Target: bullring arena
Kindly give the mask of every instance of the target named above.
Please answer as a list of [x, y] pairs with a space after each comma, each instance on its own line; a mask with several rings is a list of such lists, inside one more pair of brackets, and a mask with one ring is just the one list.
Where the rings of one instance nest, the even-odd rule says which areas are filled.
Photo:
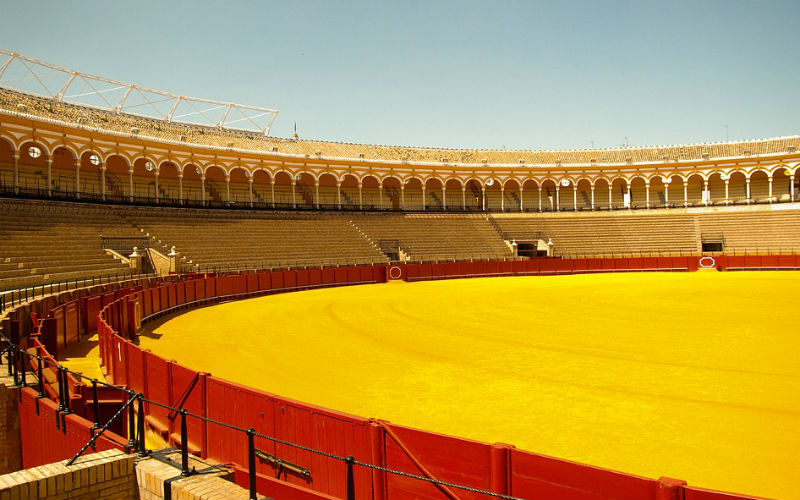
[[[633, 148], [550, 151], [472, 150], [380, 146], [269, 137], [275, 111], [213, 101], [226, 115], [213, 125], [175, 119], [186, 98], [74, 72], [2, 50], [0, 74], [17, 64], [64, 73], [57, 92], [0, 86], [0, 297], [5, 377], [0, 391], [1, 493], [12, 498], [56, 497], [72, 487], [88, 497], [369, 499], [612, 498], [690, 499], [800, 498], [796, 472], [800, 467], [800, 373], [795, 291], [800, 280], [799, 136], [736, 142]], [[69, 99], [79, 80], [130, 89], [109, 107]], [[134, 93], [174, 101], [166, 114], [147, 115], [125, 108]], [[247, 131], [228, 124], [228, 116], [257, 112], [268, 121]]]

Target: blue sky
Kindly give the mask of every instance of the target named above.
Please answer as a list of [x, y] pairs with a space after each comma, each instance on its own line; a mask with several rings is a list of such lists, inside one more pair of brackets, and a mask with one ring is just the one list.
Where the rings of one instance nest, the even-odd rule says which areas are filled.
[[669, 144], [725, 140], [727, 123], [730, 140], [800, 134], [797, 48], [800, 44], [800, 1], [699, 1], [445, 2], [210, 2], [30, 2], [2, 0], [1, 47], [66, 67], [177, 93], [276, 108], [281, 111], [271, 134], [288, 137], [296, 120], [301, 138], [402, 145], [534, 149], [616, 147], [628, 140], [630, 145]]

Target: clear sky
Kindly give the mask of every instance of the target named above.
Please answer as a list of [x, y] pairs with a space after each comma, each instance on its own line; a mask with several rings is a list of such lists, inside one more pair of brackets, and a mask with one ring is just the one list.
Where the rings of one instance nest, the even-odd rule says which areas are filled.
[[177, 93], [276, 108], [281, 111], [271, 135], [289, 136], [296, 120], [301, 138], [399, 145], [540, 149], [616, 147], [628, 140], [630, 145], [669, 144], [725, 140], [727, 123], [730, 140], [800, 134], [800, 65], [798, 61], [800, 5], [799, 1], [554, 1], [540, 2], [404, 1], [162, 2], [16, 1], [0, 0], [0, 47], [77, 70]]

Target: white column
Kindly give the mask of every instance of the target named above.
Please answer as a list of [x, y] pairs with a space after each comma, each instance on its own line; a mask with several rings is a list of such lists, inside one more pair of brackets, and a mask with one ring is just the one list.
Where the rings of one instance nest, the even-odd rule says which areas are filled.
[[577, 185], [573, 184], [572, 189], [573, 187], [573, 211], [577, 211]]
[[520, 201], [519, 206], [520, 212], [524, 212], [524, 206], [523, 202], [524, 198], [524, 188], [521, 184], [519, 188], [519, 193]]
[[685, 180], [683, 183], [684, 191], [684, 207], [688, 207], [688, 181]]
[[664, 185], [665, 189], [665, 204], [666, 208], [670, 208], [669, 203], [669, 183], [665, 183]]
[[725, 205], [728, 205], [729, 203], [729, 180], [727, 177], [724, 181], [725, 185]]
[[594, 211], [595, 209], [595, 188], [593, 184], [590, 188], [591, 192], [591, 210]]
[[382, 209], [384, 208], [383, 189], [383, 186], [381, 182], [378, 187], [379, 191], [379, 208]]
[[710, 193], [709, 187], [708, 180], [701, 180], [701, 187], [704, 193], [704, 205], [707, 206], [709, 205]]
[[795, 188], [794, 184], [795, 180], [794, 179], [794, 175], [789, 176], [790, 184], [790, 195], [791, 201], [795, 201]]
[[226, 199], [225, 201], [227, 205], [230, 205], [231, 198], [230, 195], [230, 174], [226, 174], [225, 178], [226, 188]]
[[401, 210], [405, 210], [405, 205], [404, 188], [404, 184], [402, 181], [400, 186], [401, 194], [401, 199], [400, 208]]
[[442, 207], [443, 211], [446, 211], [446, 187], [444, 184], [442, 187]]
[[645, 183], [646, 191], [646, 208], [650, 209], [650, 185], [649, 181]]
[[154, 170], [154, 174], [155, 196], [155, 200], [156, 204], [158, 204], [160, 199], [159, 186], [159, 177], [160, 173], [159, 170]]
[[249, 197], [249, 206], [253, 208], [254, 199], [253, 186], [254, 178], [254, 177], [251, 173], [251, 175], [248, 179], [248, 183], [249, 193], [248, 191]]
[[291, 180], [292, 196], [292, 208], [296, 208], [296, 191], [295, 187], [296, 185], [296, 181], [293, 177]]
[[540, 184], [538, 187], [538, 211], [541, 212], [542, 212], [542, 189]]
[[560, 186], [557, 184], [555, 188], [555, 211], [560, 211]]
[[501, 212], [505, 211], [504, 210], [504, 186], [501, 186], [500, 193], [501, 191]]
[[75, 163], [75, 195], [77, 199], [80, 199], [80, 160], [76, 158]]
[[485, 187], [483, 184], [481, 187], [482, 208], [482, 210], [486, 210], [486, 192]]
[[315, 204], [317, 209], [320, 209], [319, 187], [319, 180], [315, 180]]
[[101, 197], [104, 202], [106, 199], [106, 168], [105, 164], [100, 164], [100, 171], [101, 177], [100, 181], [101, 185], [100, 187], [101, 191]]
[[422, 210], [426, 210], [426, 205], [427, 207], [426, 200], [426, 187], [423, 183], [422, 188]]
[[773, 177], [769, 176], [771, 177], [768, 177], [768, 192], [769, 204], [773, 203]]
[[183, 172], [178, 173], [178, 187], [179, 191], [178, 195], [179, 195], [180, 204], [184, 204], [183, 185]]
[[748, 177], [746, 180], [746, 198], [747, 204], [750, 204], [751, 202], [750, 183], [750, 179]]
[[462, 186], [462, 210], [466, 210], [466, 186]]
[[201, 203], [204, 207], [205, 205], [206, 194], [205, 191], [205, 173], [204, 173], [202, 174], [201, 175]]
[[613, 186], [609, 183], [608, 190], [608, 202], [609, 210], [612, 210], [613, 194]]
[[15, 194], [19, 194], [19, 164], [18, 166], [20, 152], [16, 151], [12, 154], [13, 162], [13, 186]]
[[629, 210], [633, 208], [632, 185], [628, 184], [627, 186], [628, 200], [629, 202], [627, 207]]
[[337, 208], [340, 209], [342, 208], [341, 199], [341, 181], [337, 181], [336, 185], [337, 187]]
[[48, 156], [47, 161], [47, 180], [46, 178], [47, 186], [47, 192], [49, 197], [52, 197], [52, 163], [53, 161], [51, 156]]
[[[133, 202], [134, 192], [133, 185], [134, 187], [133, 176], [133, 172], [134, 172], [133, 168], [129, 168], [128, 172], [129, 182], [129, 201]], [[204, 175], [203, 177], [203, 182], [204, 180]]]
[[360, 180], [358, 184], [359, 196], [359, 210], [362, 210], [363, 208], [363, 202], [362, 187], [362, 183]]

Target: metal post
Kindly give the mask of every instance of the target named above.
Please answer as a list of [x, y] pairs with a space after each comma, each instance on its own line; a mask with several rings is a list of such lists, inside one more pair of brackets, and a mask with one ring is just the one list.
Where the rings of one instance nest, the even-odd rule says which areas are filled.
[[26, 361], [23, 354], [21, 352], [19, 356], [19, 361], [21, 373], [21, 385], [24, 387], [28, 386], [27, 385], [27, 376]]
[[[132, 407], [132, 403], [128, 408], [128, 431], [129, 439], [125, 447], [128, 452], [133, 452], [137, 451], [136, 428], [134, 418], [133, 405]], [[134, 399], [132, 397], [131, 401]]]
[[141, 457], [145, 457], [148, 455], [145, 440], [145, 431], [144, 408], [144, 396], [140, 393], [137, 398], [138, 400], [138, 421], [137, 419], [138, 427], [137, 431], [138, 437], [138, 442], [139, 450], [138, 455]]
[[91, 380], [92, 386], [93, 408], [94, 417], [93, 422], [93, 429], [96, 429], [100, 427], [99, 422], [99, 406], [97, 386], [97, 382], [96, 378]]
[[346, 488], [346, 496], [347, 500], [355, 500], [354, 468], [355, 459], [352, 455], [345, 457], [345, 462], [347, 467]]
[[249, 483], [249, 500], [257, 500], [256, 481], [256, 461], [254, 437], [255, 431], [253, 428], [249, 428], [246, 432], [248, 437], [248, 461]]
[[180, 409], [181, 419], [181, 476], [189, 476], [190, 472], [188, 462], [188, 440], [187, 417], [187, 409]]
[[15, 386], [19, 385], [19, 382], [16, 356], [17, 346], [13, 343], [10, 348], [9, 356], [10, 364], [10, 368], [12, 373]]

